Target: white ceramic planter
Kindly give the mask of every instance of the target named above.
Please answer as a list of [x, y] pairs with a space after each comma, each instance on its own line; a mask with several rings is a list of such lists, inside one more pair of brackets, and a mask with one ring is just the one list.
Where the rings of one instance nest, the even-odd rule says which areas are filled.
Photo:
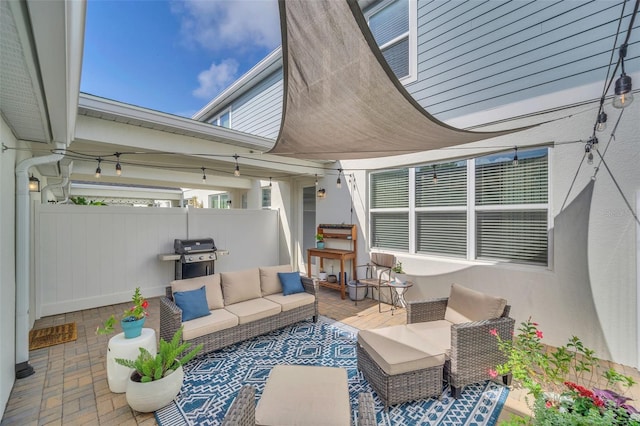
[[405, 283], [407, 282], [408, 278], [407, 274], [401, 273], [394, 273], [395, 279], [400, 282]]
[[319, 280], [324, 281], [328, 280], [327, 279], [327, 273], [325, 272], [319, 272], [318, 276]]
[[181, 366], [172, 373], [159, 380], [146, 383], [142, 383], [133, 381], [129, 378], [126, 391], [126, 398], [127, 402], [131, 408], [139, 412], [153, 412], [169, 404], [179, 393], [182, 385], [184, 376], [183, 367]]

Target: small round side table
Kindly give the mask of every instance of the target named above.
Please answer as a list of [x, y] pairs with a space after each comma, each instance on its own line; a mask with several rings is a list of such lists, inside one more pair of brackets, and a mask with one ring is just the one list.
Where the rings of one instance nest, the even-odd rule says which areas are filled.
[[149, 351], [154, 356], [157, 352], [157, 346], [155, 330], [150, 328], [143, 328], [142, 333], [139, 337], [127, 339], [124, 337], [124, 333], [120, 333], [112, 337], [109, 341], [106, 363], [107, 363], [107, 377], [110, 390], [114, 393], [125, 393], [129, 376], [132, 370], [115, 362], [115, 358], [136, 359], [140, 353], [138, 348], [143, 347]]
[[403, 283], [395, 281], [391, 281], [388, 285], [392, 289], [396, 291], [394, 293], [392, 290], [392, 312], [395, 308], [406, 307], [406, 301], [404, 296], [407, 289], [413, 286], [413, 282], [407, 281]]

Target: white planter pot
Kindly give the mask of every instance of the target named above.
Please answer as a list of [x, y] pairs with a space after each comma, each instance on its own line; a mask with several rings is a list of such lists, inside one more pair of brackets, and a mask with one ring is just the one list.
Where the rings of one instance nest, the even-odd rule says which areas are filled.
[[327, 279], [327, 273], [325, 272], [319, 272], [318, 276], [319, 280], [324, 281], [328, 280]]
[[182, 365], [172, 373], [158, 380], [146, 383], [135, 382], [129, 378], [126, 391], [126, 398], [127, 402], [131, 408], [139, 412], [153, 412], [167, 405], [177, 396], [180, 391], [183, 381], [184, 374]]
[[399, 273], [394, 273], [395, 279], [395, 280], [405, 283], [407, 282], [408, 278], [407, 274]]

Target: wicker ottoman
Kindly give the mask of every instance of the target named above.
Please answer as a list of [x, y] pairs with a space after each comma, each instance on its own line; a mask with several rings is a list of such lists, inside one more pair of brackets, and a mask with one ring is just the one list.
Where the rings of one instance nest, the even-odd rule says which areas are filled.
[[350, 404], [346, 369], [340, 368], [313, 366], [278, 365], [271, 370], [261, 397], [255, 411], [255, 425], [300, 425], [347, 426], [351, 425]]
[[407, 333], [407, 329], [403, 326], [396, 326], [373, 330], [361, 330], [358, 335], [357, 354], [358, 368], [383, 402], [386, 408], [390, 405], [431, 397], [438, 397], [442, 394], [443, 386], [443, 368], [446, 356], [443, 350], [438, 347], [431, 347], [422, 340], [415, 340], [411, 333]]

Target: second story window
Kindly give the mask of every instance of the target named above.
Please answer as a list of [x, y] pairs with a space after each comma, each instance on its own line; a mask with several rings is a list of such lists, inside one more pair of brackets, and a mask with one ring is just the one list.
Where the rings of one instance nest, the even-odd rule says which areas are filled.
[[211, 124], [222, 127], [229, 128], [231, 127], [231, 111], [232, 110], [228, 109], [223, 112], [214, 118], [211, 122]]
[[414, 70], [416, 62], [416, 47], [415, 42], [416, 26], [413, 17], [416, 7], [415, 0], [394, 0], [390, 1], [382, 1], [366, 14], [371, 31], [387, 62], [396, 75], [401, 80], [414, 80], [416, 72]]

